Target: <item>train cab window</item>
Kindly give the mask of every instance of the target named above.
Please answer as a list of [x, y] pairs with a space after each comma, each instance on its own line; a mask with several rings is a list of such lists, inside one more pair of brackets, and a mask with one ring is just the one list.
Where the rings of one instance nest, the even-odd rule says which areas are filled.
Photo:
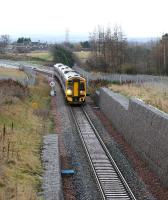
[[83, 82], [80, 82], [80, 90], [85, 90], [85, 87]]
[[68, 81], [67, 88], [72, 90], [73, 88], [73, 83], [70, 79], [70, 81]]

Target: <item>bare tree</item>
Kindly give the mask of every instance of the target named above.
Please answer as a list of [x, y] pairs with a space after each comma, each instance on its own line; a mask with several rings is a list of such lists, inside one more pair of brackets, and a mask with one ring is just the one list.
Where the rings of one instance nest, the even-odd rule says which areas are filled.
[[94, 64], [102, 70], [105, 71], [117, 72], [121, 70], [121, 67], [125, 59], [125, 50], [127, 42], [123, 35], [120, 27], [116, 26], [115, 26], [113, 31], [111, 27], [109, 27], [105, 30], [107, 31], [104, 31], [104, 27], [99, 26], [92, 34], [90, 38], [91, 42], [92, 45], [91, 45], [94, 58], [95, 59], [91, 58], [96, 62]]
[[168, 75], [168, 34], [164, 34], [162, 37], [156, 44], [152, 49], [152, 57], [154, 61], [155, 66], [157, 73], [161, 74], [165, 74]]
[[10, 41], [10, 39], [9, 35], [1, 35], [0, 40], [0, 53], [5, 53], [6, 48]]

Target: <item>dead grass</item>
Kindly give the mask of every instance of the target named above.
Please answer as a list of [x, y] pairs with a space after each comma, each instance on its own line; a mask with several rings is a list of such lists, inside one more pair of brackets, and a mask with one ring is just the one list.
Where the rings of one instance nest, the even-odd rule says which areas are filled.
[[24, 72], [17, 69], [6, 68], [4, 67], [0, 67], [0, 78], [7, 77], [11, 78], [9, 77], [17, 78], [24, 78], [22, 79], [26, 78], [26, 74]]
[[8, 79], [6, 80], [0, 80], [0, 105], [5, 104], [12, 104], [14, 102], [18, 101], [19, 99], [23, 99], [27, 96], [29, 95], [29, 91], [27, 87], [22, 85], [20, 82], [12, 80], [13, 79]]
[[49, 87], [44, 78], [38, 76], [38, 83], [33, 87], [29, 88], [29, 94], [24, 100], [20, 98], [17, 102], [13, 102], [10, 104], [4, 104], [0, 106], [0, 199], [3, 200], [9, 199], [14, 200], [14, 199], [21, 200], [33, 200], [41, 198], [37, 194], [40, 188], [42, 169], [40, 158], [40, 152], [42, 141], [42, 136], [48, 132], [49, 132], [50, 120], [50, 112], [39, 112], [39, 115], [35, 114], [35, 110], [48, 110], [50, 102], [49, 91]]
[[4, 59], [20, 61], [25, 61], [27, 62], [41, 65], [45, 65], [52, 64], [52, 54], [51, 56], [50, 52], [46, 51], [33, 51], [29, 53], [12, 53], [0, 54], [0, 59]]
[[77, 52], [74, 52], [74, 53], [81, 62], [84, 63], [89, 57], [91, 53], [90, 51], [81, 51]]
[[108, 87], [115, 92], [118, 92], [128, 97], [136, 97], [141, 99], [148, 104], [152, 105], [152, 106], [156, 107], [161, 110], [168, 113], [168, 89], [163, 89], [156, 86], [158, 85], [144, 84], [138, 85], [130, 84], [120, 85], [112, 84], [108, 86]]
[[47, 61], [52, 61], [53, 59], [53, 58], [52, 54], [48, 51], [42, 51], [44, 52], [40, 51], [34, 51], [30, 53], [27, 53], [27, 56], [30, 57], [36, 58], [43, 59]]

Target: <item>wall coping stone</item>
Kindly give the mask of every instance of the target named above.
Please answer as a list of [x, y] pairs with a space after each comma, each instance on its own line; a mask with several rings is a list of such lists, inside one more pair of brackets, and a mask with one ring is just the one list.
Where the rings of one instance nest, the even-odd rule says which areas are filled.
[[141, 106], [155, 114], [160, 116], [161, 117], [162, 117], [168, 120], [168, 113], [166, 113], [163, 111], [162, 111], [155, 107], [151, 105], [147, 104], [142, 100], [134, 97], [132, 97], [131, 99], [130, 97], [130, 102], [132, 102], [137, 104]]
[[103, 90], [105, 92], [117, 102], [123, 107], [127, 110], [128, 110], [129, 104], [129, 99], [125, 97], [125, 96], [118, 93], [116, 93], [109, 89], [104, 87], [103, 87], [99, 89], [101, 90], [99, 91]]

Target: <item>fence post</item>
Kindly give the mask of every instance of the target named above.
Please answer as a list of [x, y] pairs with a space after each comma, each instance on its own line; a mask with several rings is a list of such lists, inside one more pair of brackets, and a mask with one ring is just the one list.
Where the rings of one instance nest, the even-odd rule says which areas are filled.
[[12, 123], [12, 133], [13, 131], [13, 121]]
[[6, 133], [6, 127], [4, 123], [3, 132], [3, 141], [4, 141]]

